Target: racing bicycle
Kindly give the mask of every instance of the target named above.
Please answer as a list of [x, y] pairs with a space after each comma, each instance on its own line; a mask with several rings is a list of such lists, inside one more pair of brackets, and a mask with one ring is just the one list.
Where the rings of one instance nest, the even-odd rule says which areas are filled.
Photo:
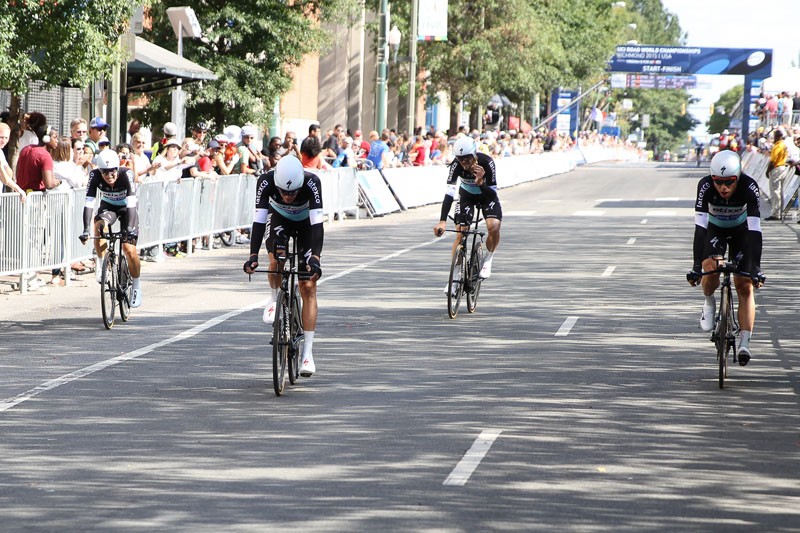
[[112, 329], [115, 319], [115, 310], [118, 303], [120, 318], [124, 321], [128, 320], [130, 313], [130, 307], [132, 299], [133, 285], [127, 258], [122, 249], [122, 244], [128, 236], [126, 231], [116, 232], [107, 231], [94, 239], [103, 239], [107, 241], [107, 248], [101, 264], [102, 269], [100, 290], [101, 294], [101, 303], [103, 322], [106, 329]]
[[278, 292], [275, 315], [273, 323], [272, 351], [273, 369], [273, 384], [275, 393], [278, 397], [284, 393], [287, 376], [291, 385], [296, 383], [299, 377], [300, 357], [302, 353], [304, 344], [304, 330], [302, 320], [302, 301], [299, 293], [298, 280], [296, 240], [296, 236], [290, 236], [290, 244], [287, 246], [285, 256], [276, 255], [279, 264], [283, 262], [283, 268], [278, 270], [264, 270], [258, 269], [254, 272], [262, 272], [270, 274], [280, 274], [281, 282]]
[[750, 278], [750, 273], [740, 271], [737, 261], [729, 261], [720, 260], [716, 269], [706, 272], [702, 272], [701, 276], [722, 274], [720, 286], [719, 310], [715, 318], [715, 326], [712, 332], [710, 340], [715, 344], [718, 367], [718, 379], [719, 389], [723, 388], [728, 375], [728, 364], [730, 359], [735, 365], [737, 361], [736, 339], [740, 329], [734, 307], [731, 274]]
[[480, 276], [481, 265], [484, 254], [484, 240], [485, 232], [479, 231], [478, 226], [481, 220], [482, 211], [480, 206], [476, 206], [473, 220], [463, 229], [445, 230], [460, 233], [460, 241], [453, 255], [448, 282], [447, 298], [448, 304], [448, 315], [453, 319], [457, 316], [462, 296], [466, 295], [468, 313], [473, 313], [476, 308], [482, 280]]

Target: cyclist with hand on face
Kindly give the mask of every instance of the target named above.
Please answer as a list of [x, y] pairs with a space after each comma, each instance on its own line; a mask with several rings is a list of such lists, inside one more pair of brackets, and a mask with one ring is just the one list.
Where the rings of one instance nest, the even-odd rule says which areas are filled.
[[[312, 351], [317, 315], [317, 302], [316, 295], [317, 281], [322, 275], [320, 260], [323, 243], [323, 210], [320, 179], [316, 174], [305, 171], [299, 159], [290, 155], [281, 158], [273, 169], [259, 175], [256, 192], [256, 208], [251, 232], [250, 255], [243, 268], [246, 273], [252, 274], [258, 266], [258, 255], [262, 240], [267, 234], [266, 247], [269, 254], [269, 271], [277, 271], [282, 268], [286, 258], [289, 235], [294, 234], [297, 244], [299, 289], [303, 303], [302, 316], [305, 335], [300, 375], [308, 378], [316, 371]], [[270, 294], [263, 316], [264, 323], [272, 324], [275, 314], [277, 297], [281, 279], [281, 274], [269, 274]]]
[[[133, 295], [130, 304], [132, 308], [140, 307], [142, 300], [142, 292], [140, 284], [140, 262], [136, 247], [138, 236], [138, 221], [137, 198], [133, 188], [134, 178], [133, 171], [121, 166], [118, 154], [111, 150], [104, 150], [95, 157], [98, 167], [90, 172], [83, 214], [83, 231], [79, 238], [84, 245], [89, 237], [89, 227], [96, 198], [100, 192], [102, 196], [94, 222], [95, 235], [100, 235], [119, 219], [122, 228], [127, 231], [127, 236], [122, 245], [123, 252], [127, 258], [133, 285]], [[102, 284], [102, 261], [107, 245], [104, 239], [95, 239], [94, 245], [97, 256], [95, 269], [97, 282]]]
[[[438, 236], [443, 235], [446, 227], [446, 221], [456, 193], [458, 181], [460, 179], [459, 197], [454, 218], [457, 230], [468, 230], [471, 223], [476, 206], [481, 206], [488, 233], [486, 244], [486, 251], [479, 276], [483, 279], [489, 278], [491, 274], [493, 255], [500, 241], [500, 230], [502, 218], [502, 209], [497, 194], [497, 180], [494, 160], [487, 154], [477, 152], [475, 140], [468, 136], [462, 136], [455, 141], [453, 148], [455, 160], [450, 164], [447, 182], [447, 188], [441, 209], [440, 220], [433, 228], [434, 234]], [[460, 235], [456, 233], [456, 237], [452, 250], [454, 254], [460, 240]]]
[[705, 297], [700, 322], [702, 331], [712, 331], [715, 325], [716, 302], [714, 294], [720, 283], [719, 274], [701, 276], [701, 272], [713, 271], [725, 254], [726, 246], [730, 246], [729, 258], [738, 262], [738, 270], [749, 275], [734, 275], [734, 283], [738, 298], [738, 318], [740, 333], [737, 345], [737, 355], [741, 366], [745, 366], [752, 357], [749, 344], [755, 321], [755, 301], [753, 289], [762, 286], [765, 280], [760, 267], [762, 251], [762, 236], [760, 220], [760, 198], [758, 184], [749, 176], [742, 173], [740, 157], [732, 150], [719, 151], [712, 159], [710, 166], [711, 174], [701, 179], [698, 185], [695, 207], [695, 227], [693, 251], [694, 265], [686, 278], [692, 286], [700, 284]]

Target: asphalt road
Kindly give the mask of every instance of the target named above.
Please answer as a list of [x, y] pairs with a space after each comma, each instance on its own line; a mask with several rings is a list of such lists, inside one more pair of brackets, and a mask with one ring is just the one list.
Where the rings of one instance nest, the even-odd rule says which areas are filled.
[[797, 531], [800, 527], [800, 430], [796, 267], [800, 254], [796, 224], [766, 223], [763, 267], [769, 281], [757, 296], [758, 312], [751, 365], [732, 368], [725, 390], [718, 389], [713, 346], [698, 326], [702, 294], [684, 281], [691, 262], [692, 206], [699, 170], [680, 164], [603, 164], [500, 191], [505, 218], [492, 278], [484, 283], [477, 312], [448, 319], [445, 294], [451, 237], [433, 238], [438, 205], [376, 219], [334, 223], [326, 231], [315, 356], [318, 372], [277, 398], [272, 391], [269, 335], [256, 305], [265, 298], [265, 280], [247, 281], [240, 268], [248, 252], [242, 247], [203, 252], [191, 257], [143, 265], [144, 305], [108, 332], [102, 326], [97, 285], [90, 274], [71, 287], [0, 297], [0, 526], [2, 531], [398, 531]]

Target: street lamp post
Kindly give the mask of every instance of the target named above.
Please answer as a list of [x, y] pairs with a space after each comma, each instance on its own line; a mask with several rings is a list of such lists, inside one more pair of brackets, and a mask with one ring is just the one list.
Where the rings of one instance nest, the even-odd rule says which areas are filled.
[[[199, 23], [193, 10], [191, 7], [182, 6], [180, 7], [171, 7], [167, 9], [167, 14], [177, 38], [178, 42], [178, 55], [183, 58], [183, 39], [184, 35], [193, 38], [201, 38], [202, 32]], [[186, 125], [185, 98], [180, 81], [172, 94], [172, 120], [178, 128], [179, 139], [182, 139], [185, 134]]]
[[376, 89], [376, 131], [381, 132], [386, 126], [387, 102], [387, 77], [388, 73], [387, 52], [387, 35], [389, 20], [389, 13], [388, 0], [381, 0], [380, 5], [379, 18], [378, 63]]
[[416, 80], [417, 68], [416, 64], [417, 58], [417, 24], [419, 0], [412, 0], [412, 8], [410, 38], [410, 61], [409, 76], [408, 99], [408, 130], [410, 135], [414, 135], [416, 112], [415, 114], [416, 100]]

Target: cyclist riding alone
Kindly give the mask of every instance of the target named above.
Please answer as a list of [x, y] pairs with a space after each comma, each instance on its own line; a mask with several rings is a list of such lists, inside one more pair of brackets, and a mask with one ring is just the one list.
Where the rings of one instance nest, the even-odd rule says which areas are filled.
[[[252, 274], [258, 266], [258, 255], [261, 243], [266, 233], [267, 237], [265, 246], [269, 254], [269, 271], [282, 270], [286, 256], [289, 236], [295, 233], [297, 245], [299, 289], [303, 303], [302, 316], [305, 335], [300, 376], [309, 377], [316, 371], [312, 351], [317, 315], [317, 281], [322, 275], [320, 260], [323, 243], [323, 209], [320, 178], [316, 174], [305, 171], [299, 159], [293, 156], [283, 156], [274, 168], [258, 176], [256, 194], [256, 209], [252, 226], [250, 246], [250, 255], [243, 268], [246, 273]], [[278, 290], [281, 280], [280, 274], [268, 274], [270, 294], [263, 316], [264, 322], [271, 324], [274, 320]]]
[[[481, 206], [488, 233], [486, 244], [487, 252], [484, 258], [479, 276], [483, 279], [489, 278], [491, 274], [493, 255], [500, 241], [500, 230], [502, 218], [502, 209], [497, 193], [497, 180], [494, 160], [489, 155], [478, 152], [476, 142], [470, 136], [462, 136], [456, 140], [452, 149], [456, 159], [450, 164], [447, 182], [447, 188], [442, 204], [440, 220], [434, 227], [434, 235], [443, 236], [446, 226], [446, 221], [456, 193], [457, 182], [460, 178], [459, 199], [454, 217], [457, 230], [467, 230], [473, 218], [476, 206]], [[451, 250], [455, 254], [461, 235], [457, 234]]]
[[734, 283], [738, 297], [738, 321], [740, 329], [737, 352], [740, 365], [745, 366], [751, 358], [750, 342], [755, 320], [755, 301], [753, 288], [762, 286], [765, 280], [761, 272], [762, 238], [760, 219], [760, 200], [758, 184], [749, 176], [742, 173], [740, 157], [731, 150], [719, 151], [712, 159], [710, 166], [711, 174], [701, 179], [698, 185], [695, 209], [695, 227], [693, 251], [694, 265], [686, 278], [693, 287], [700, 283], [705, 297], [700, 322], [703, 331], [712, 331], [715, 325], [716, 302], [714, 294], [720, 283], [719, 275], [701, 276], [701, 272], [715, 271], [718, 261], [725, 256], [726, 246], [730, 246], [729, 257], [738, 262], [738, 270], [749, 275], [734, 275]]
[[[94, 221], [95, 235], [99, 235], [119, 220], [121, 227], [128, 233], [122, 245], [123, 252], [127, 258], [133, 285], [133, 295], [129, 306], [136, 308], [142, 304], [142, 292], [140, 284], [140, 262], [136, 247], [138, 236], [138, 221], [137, 198], [133, 188], [134, 176], [131, 170], [121, 166], [118, 154], [111, 150], [103, 150], [95, 158], [98, 167], [90, 172], [83, 214], [83, 233], [78, 237], [84, 245], [89, 236], [89, 226], [98, 191], [103, 194]], [[102, 260], [107, 247], [106, 240], [96, 238], [94, 245], [97, 256], [96, 278], [98, 283], [102, 283]]]

